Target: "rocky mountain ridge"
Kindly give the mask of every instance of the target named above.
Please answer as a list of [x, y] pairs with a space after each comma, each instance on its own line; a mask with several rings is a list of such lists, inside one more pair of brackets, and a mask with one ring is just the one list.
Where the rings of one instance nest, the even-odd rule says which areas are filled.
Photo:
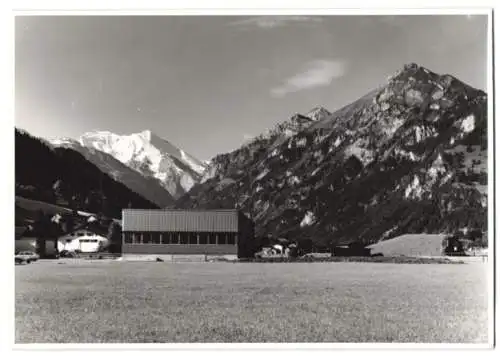
[[258, 236], [285, 237], [291, 239], [311, 238], [318, 244], [342, 243], [352, 241], [371, 243], [407, 233], [434, 233], [451, 232], [461, 229], [486, 229], [487, 139], [487, 94], [466, 85], [450, 75], [439, 75], [415, 64], [410, 64], [390, 77], [386, 83], [358, 100], [332, 113], [324, 109], [319, 116], [296, 115], [290, 120], [232, 152], [215, 157], [200, 183], [176, 202], [178, 208], [241, 208], [255, 220]]

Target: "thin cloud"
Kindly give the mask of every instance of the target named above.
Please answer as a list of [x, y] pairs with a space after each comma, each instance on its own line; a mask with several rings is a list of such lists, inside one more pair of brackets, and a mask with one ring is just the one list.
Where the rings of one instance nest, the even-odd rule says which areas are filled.
[[233, 26], [244, 27], [242, 28], [251, 27], [257, 27], [263, 29], [269, 29], [286, 26], [291, 23], [318, 23], [323, 21], [322, 17], [316, 16], [264, 16], [254, 17], [246, 19], [241, 20], [237, 20], [229, 23], [229, 25]]
[[283, 84], [271, 89], [271, 95], [274, 97], [282, 97], [290, 93], [297, 92], [303, 90], [311, 89], [317, 87], [328, 86], [336, 78], [340, 78], [346, 73], [347, 67], [345, 61], [333, 60], [314, 60], [303, 66], [298, 73], [285, 80]]

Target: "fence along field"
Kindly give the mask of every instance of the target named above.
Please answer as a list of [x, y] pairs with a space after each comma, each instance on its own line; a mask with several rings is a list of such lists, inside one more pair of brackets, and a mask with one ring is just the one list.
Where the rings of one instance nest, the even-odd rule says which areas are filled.
[[16, 343], [85, 343], [108, 342], [143, 343], [206, 342], [410, 342], [487, 343], [487, 263], [455, 264], [429, 264], [321, 263], [303, 264], [163, 263], [102, 261], [82, 262], [62, 265], [54, 261], [16, 267]]

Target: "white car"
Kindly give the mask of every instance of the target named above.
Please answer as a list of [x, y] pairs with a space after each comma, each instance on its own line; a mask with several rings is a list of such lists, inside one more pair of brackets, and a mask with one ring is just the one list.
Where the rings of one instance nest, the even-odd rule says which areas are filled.
[[15, 262], [18, 263], [24, 263], [28, 264], [32, 262], [37, 261], [40, 257], [39, 255], [34, 252], [30, 251], [21, 251], [15, 255]]

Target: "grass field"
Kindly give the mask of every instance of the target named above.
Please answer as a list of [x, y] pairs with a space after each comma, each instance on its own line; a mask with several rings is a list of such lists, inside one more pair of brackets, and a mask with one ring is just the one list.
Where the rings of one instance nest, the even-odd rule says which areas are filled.
[[40, 261], [31, 265], [16, 266], [16, 339], [16, 343], [51, 343], [142, 342], [146, 343], [205, 342], [433, 342], [487, 342], [487, 304], [486, 263], [430, 265], [367, 263], [257, 264], [209, 263], [167, 263], [100, 261], [59, 264], [55, 262]]

